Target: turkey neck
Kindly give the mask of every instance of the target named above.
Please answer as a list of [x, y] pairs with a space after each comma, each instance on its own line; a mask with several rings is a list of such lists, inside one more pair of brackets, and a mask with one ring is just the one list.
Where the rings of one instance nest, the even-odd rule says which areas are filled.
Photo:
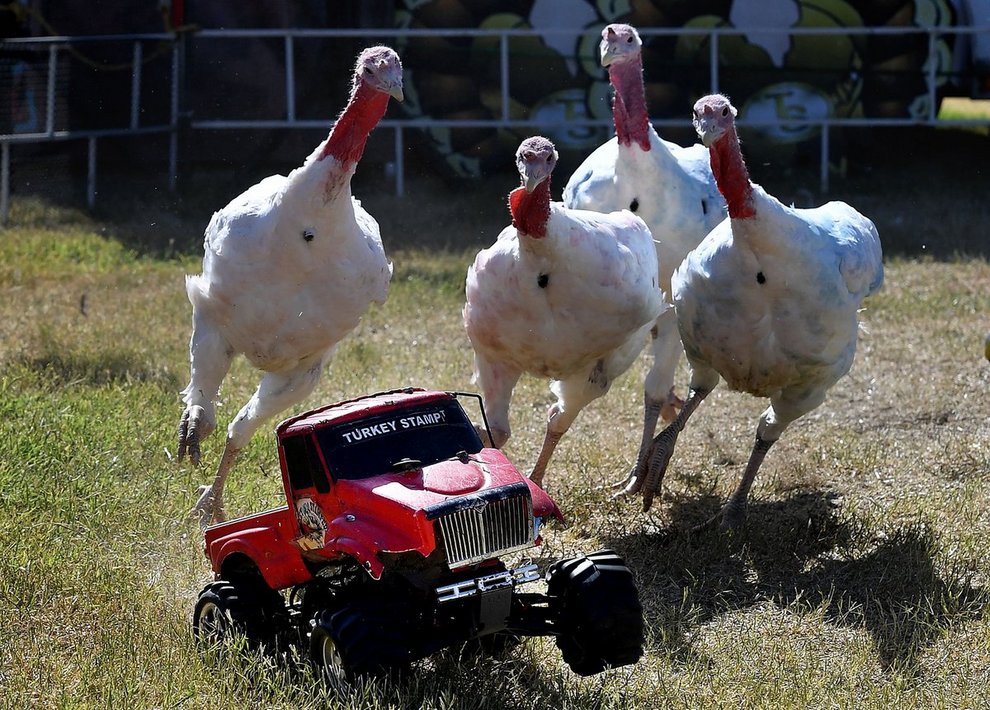
[[615, 90], [613, 105], [613, 117], [619, 145], [630, 145], [635, 141], [645, 152], [650, 150], [649, 130], [650, 126], [646, 102], [641, 56], [636, 57], [620, 63], [610, 65], [608, 69], [610, 81]]
[[550, 177], [544, 180], [529, 194], [524, 187], [517, 188], [509, 194], [509, 205], [513, 225], [519, 232], [535, 238], [543, 238], [546, 233], [546, 227], [550, 214]]
[[335, 124], [321, 154], [320, 159], [330, 156], [335, 158], [343, 164], [356, 163], [360, 160], [369, 135], [384, 115], [388, 105], [389, 95], [374, 89], [363, 80], [359, 80], [358, 85], [354, 91], [349, 102]]
[[737, 134], [734, 125], [710, 147], [711, 167], [720, 192], [726, 200], [730, 218], [739, 219], [749, 218], [755, 216], [752, 187], [742, 154]]

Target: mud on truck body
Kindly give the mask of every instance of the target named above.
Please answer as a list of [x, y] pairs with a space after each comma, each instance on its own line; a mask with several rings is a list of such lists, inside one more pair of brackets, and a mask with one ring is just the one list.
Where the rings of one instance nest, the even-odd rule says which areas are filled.
[[472, 395], [408, 388], [371, 395], [325, 406], [283, 421], [276, 430], [286, 505], [212, 526], [205, 530], [205, 549], [216, 578], [200, 593], [192, 618], [195, 637], [206, 644], [229, 633], [242, 633], [251, 646], [278, 649], [294, 643], [307, 652], [319, 673], [330, 683], [361, 675], [392, 674], [441, 649], [476, 640], [483, 649], [505, 648], [524, 635], [552, 635], [571, 669], [584, 676], [637, 661], [643, 652], [643, 615], [632, 574], [618, 555], [608, 550], [554, 562], [546, 573], [546, 593], [521, 591], [521, 587], [544, 578], [534, 562], [508, 568], [501, 558], [541, 545], [540, 526], [550, 518], [563, 519], [553, 499], [527, 478], [498, 449], [486, 448], [457, 398]]

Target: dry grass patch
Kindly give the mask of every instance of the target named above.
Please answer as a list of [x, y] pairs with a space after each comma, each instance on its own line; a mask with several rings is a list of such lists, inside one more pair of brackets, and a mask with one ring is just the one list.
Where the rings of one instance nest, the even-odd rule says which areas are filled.
[[[990, 534], [990, 364], [983, 359], [983, 336], [990, 327], [990, 267], [984, 259], [890, 259], [885, 289], [866, 304], [864, 333], [852, 372], [834, 388], [823, 407], [795, 423], [771, 452], [752, 492], [747, 530], [738, 540], [690, 529], [716, 512], [744, 466], [764, 402], [719, 388], [706, 400], [680, 438], [660, 499], [646, 515], [637, 500], [613, 500], [607, 486], [625, 476], [639, 441], [645, 355], [603, 400], [592, 403], [561, 442], [546, 480], [568, 521], [548, 531], [540, 563], [610, 545], [621, 553], [637, 575], [648, 626], [647, 654], [639, 664], [582, 680], [565, 668], [551, 640], [532, 639], [508, 659], [467, 659], [451, 653], [427, 661], [403, 688], [370, 684], [338, 698], [315, 686], [307, 670], [248, 656], [233, 664], [197, 653], [187, 623], [195, 594], [209, 576], [198, 531], [183, 517], [220, 456], [221, 435], [207, 441], [200, 470], [174, 464], [175, 428], [181, 409], [177, 392], [186, 382], [189, 311], [182, 289], [182, 273], [199, 269], [196, 257], [148, 256], [104, 235], [97, 224], [44, 210], [0, 239], [0, 574], [0, 637], [1, 707], [272, 707], [583, 708], [674, 707], [976, 707], [990, 702], [990, 634], [987, 545]], [[494, 239], [499, 215], [479, 213], [470, 240], [443, 248], [392, 248], [396, 274], [389, 302], [371, 310], [351, 338], [342, 343], [317, 391], [297, 409], [402, 384], [471, 390], [472, 355], [460, 321], [464, 272], [482, 233]], [[250, 512], [279, 501], [280, 487], [271, 435], [261, 432], [231, 473], [227, 502], [232, 512]], [[524, 377], [515, 393], [508, 455], [526, 470], [536, 458], [551, 397], [545, 381]], [[258, 375], [239, 359], [224, 385], [220, 419], [225, 425], [256, 387]]]

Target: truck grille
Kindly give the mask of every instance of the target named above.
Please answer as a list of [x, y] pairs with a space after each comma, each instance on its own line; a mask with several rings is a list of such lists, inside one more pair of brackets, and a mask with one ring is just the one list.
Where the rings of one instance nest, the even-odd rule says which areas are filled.
[[529, 495], [518, 495], [494, 500], [481, 500], [476, 506], [459, 509], [436, 518], [437, 535], [443, 541], [449, 566], [454, 567], [487, 559], [532, 545], [534, 533], [532, 501]]

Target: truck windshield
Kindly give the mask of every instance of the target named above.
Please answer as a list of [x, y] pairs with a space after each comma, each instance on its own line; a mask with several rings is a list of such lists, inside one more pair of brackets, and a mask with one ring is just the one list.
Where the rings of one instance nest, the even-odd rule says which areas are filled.
[[425, 466], [455, 457], [461, 452], [472, 454], [482, 450], [482, 441], [458, 402], [446, 400], [394, 411], [318, 430], [317, 438], [333, 478], [350, 480], [366, 478], [405, 468]]

